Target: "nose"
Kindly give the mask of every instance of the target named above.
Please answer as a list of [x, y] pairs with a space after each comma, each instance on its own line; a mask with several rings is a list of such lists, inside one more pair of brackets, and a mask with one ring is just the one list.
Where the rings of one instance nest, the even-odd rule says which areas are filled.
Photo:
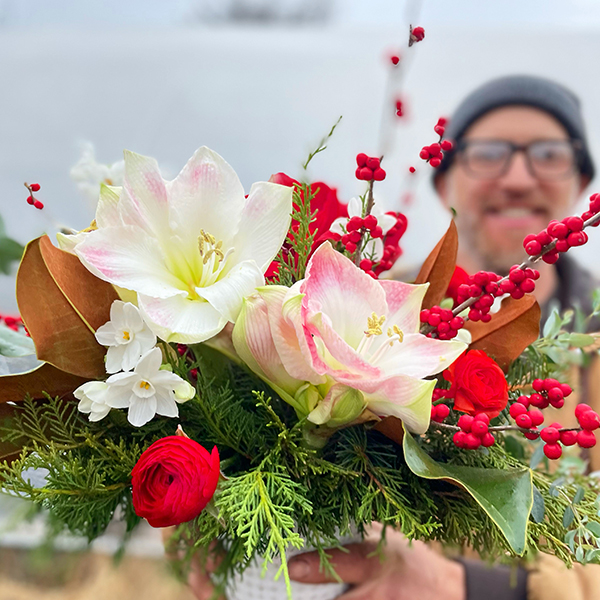
[[538, 184], [537, 178], [532, 174], [528, 165], [526, 155], [521, 151], [517, 151], [512, 157], [506, 172], [499, 180], [499, 184], [505, 191], [520, 194], [526, 193], [535, 188]]

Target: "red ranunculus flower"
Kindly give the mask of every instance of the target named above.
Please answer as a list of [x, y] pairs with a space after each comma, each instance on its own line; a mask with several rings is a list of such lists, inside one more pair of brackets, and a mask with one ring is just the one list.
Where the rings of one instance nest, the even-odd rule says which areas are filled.
[[504, 373], [497, 363], [481, 350], [471, 350], [459, 357], [443, 374], [445, 379], [451, 383], [451, 387], [446, 396], [454, 399], [454, 409], [463, 412], [473, 415], [485, 412], [490, 418], [496, 417], [506, 406], [508, 401], [508, 385]]
[[[336, 234], [332, 234], [329, 229], [337, 217], [348, 217], [347, 206], [339, 201], [337, 197], [337, 190], [321, 182], [315, 182], [310, 185], [311, 191], [317, 191], [315, 196], [311, 199], [311, 211], [315, 214], [314, 219], [309, 226], [310, 233], [316, 233], [312, 249], [313, 253], [324, 241], [335, 238]], [[276, 173], [270, 179], [271, 182], [291, 187], [300, 183], [283, 173]], [[265, 274], [267, 278], [277, 275], [278, 262], [273, 261]], [[296, 230], [298, 226], [298, 222], [292, 221], [292, 229]], [[295, 209], [299, 208], [294, 204]]]
[[218, 451], [215, 445], [211, 453], [198, 443], [186, 437], [170, 436], [156, 441], [142, 454], [132, 471], [133, 505], [137, 515], [146, 519], [152, 527], [166, 527], [186, 522], [198, 516], [212, 497], [216, 489], [220, 473], [220, 463]]
[[470, 276], [465, 270], [458, 266], [456, 266], [454, 271], [446, 293], [446, 297], [451, 297], [456, 305], [458, 302], [458, 288], [461, 284], [465, 284], [469, 283]]

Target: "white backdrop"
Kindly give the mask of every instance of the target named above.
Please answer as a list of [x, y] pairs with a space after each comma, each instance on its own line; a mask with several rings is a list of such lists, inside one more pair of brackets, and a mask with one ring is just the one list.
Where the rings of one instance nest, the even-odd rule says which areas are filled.
[[[345, 201], [363, 189], [353, 176], [356, 152], [378, 152], [377, 141], [388, 64], [383, 57], [389, 50], [405, 45], [406, 31], [394, 27], [287, 29], [181, 28], [133, 30], [0, 30], [0, 211], [12, 236], [23, 242], [46, 231], [52, 232], [58, 222], [78, 229], [88, 225], [94, 208], [77, 192], [68, 172], [79, 156], [78, 142], [92, 140], [102, 163], [119, 160], [123, 147], [156, 157], [172, 177], [199, 145], [209, 145], [233, 165], [246, 187], [281, 170], [298, 177], [302, 161], [341, 114], [344, 118], [327, 151], [316, 157], [309, 170], [310, 178], [326, 180]], [[425, 41], [411, 49], [412, 64], [405, 83], [409, 116], [393, 125], [397, 148], [384, 159], [389, 178], [379, 188], [381, 202], [397, 209], [409, 164], [417, 166], [420, 177], [415, 201], [407, 210], [409, 229], [404, 241], [404, 266], [414, 265], [423, 259], [445, 228], [446, 217], [438, 205], [429, 182], [430, 169], [418, 159], [419, 147], [436, 139], [432, 129], [439, 115], [447, 115], [464, 94], [490, 77], [515, 72], [545, 75], [565, 83], [581, 96], [590, 132], [592, 151], [600, 159], [600, 65], [600, 36], [593, 31], [474, 27], [427, 26]], [[16, 310], [13, 278], [0, 277], [0, 313]], [[37, 181], [43, 186], [39, 196], [47, 208], [39, 212], [26, 204], [23, 181]], [[589, 245], [573, 253], [599, 274], [600, 266], [594, 259], [600, 248], [600, 231]]]

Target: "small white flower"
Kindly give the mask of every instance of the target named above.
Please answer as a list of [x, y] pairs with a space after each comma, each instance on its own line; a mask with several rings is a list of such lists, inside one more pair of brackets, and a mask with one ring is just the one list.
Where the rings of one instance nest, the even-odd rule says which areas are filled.
[[156, 335], [148, 328], [141, 316], [137, 306], [117, 300], [111, 305], [110, 314], [110, 320], [96, 331], [96, 338], [99, 343], [108, 347], [106, 358], [106, 371], [111, 374], [120, 371], [129, 371], [133, 369], [140, 359], [142, 355], [155, 346], [157, 341]]
[[134, 426], [139, 427], [147, 423], [157, 414], [168, 417], [178, 417], [177, 403], [182, 403], [192, 398], [195, 394], [194, 388], [187, 382], [177, 375], [167, 370], [161, 370], [162, 354], [160, 348], [153, 348], [143, 355], [132, 372], [115, 374], [108, 378], [107, 383], [109, 389], [106, 401], [111, 408], [128, 408], [128, 420]]
[[[330, 231], [342, 235], [345, 233], [344, 229], [347, 224], [349, 219], [356, 216], [362, 217], [362, 204], [359, 198], [352, 198], [348, 204], [348, 218], [344, 217], [337, 218], [330, 227]], [[375, 203], [370, 213], [377, 218], [378, 225], [381, 227], [384, 235], [396, 224], [396, 219], [392, 216], [387, 214]], [[376, 260], [380, 260], [383, 254], [384, 245], [381, 239], [376, 239], [369, 242], [363, 253], [364, 256], [372, 256]]]
[[110, 186], [120, 186], [123, 184], [124, 170], [124, 161], [122, 160], [109, 165], [97, 162], [95, 156], [94, 146], [89, 141], [82, 145], [82, 154], [78, 162], [71, 168], [70, 173], [72, 180], [76, 182], [78, 189], [93, 202], [97, 202], [100, 191], [100, 187], [103, 183]]
[[74, 396], [79, 399], [78, 410], [89, 415], [89, 421], [98, 421], [104, 418], [109, 412], [111, 408], [106, 402], [108, 391], [108, 386], [105, 382], [99, 381], [90, 381], [77, 388], [74, 392]]

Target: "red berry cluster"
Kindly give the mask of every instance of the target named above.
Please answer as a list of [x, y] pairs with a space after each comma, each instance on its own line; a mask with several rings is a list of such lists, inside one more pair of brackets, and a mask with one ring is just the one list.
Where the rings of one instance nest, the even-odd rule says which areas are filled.
[[[445, 404], [440, 404], [436, 405], [432, 405], [431, 414], [431, 420], [440, 423], [444, 421], [448, 417], [450, 413], [449, 407]], [[445, 390], [439, 390], [443, 392]], [[435, 393], [434, 398], [435, 400]]]
[[375, 157], [370, 157], [363, 153], [359, 153], [356, 157], [356, 161], [358, 166], [355, 173], [357, 179], [367, 181], [383, 181], [386, 176], [386, 172], [380, 166], [380, 159]]
[[14, 331], [19, 331], [20, 327], [24, 327], [22, 319], [20, 316], [16, 316], [2, 315], [0, 313], [0, 323], [5, 322], [3, 324]]
[[420, 158], [428, 162], [432, 167], [436, 168], [440, 166], [443, 158], [443, 152], [451, 150], [453, 146], [451, 141], [447, 140], [441, 140], [445, 130], [446, 119], [440, 116], [434, 130], [440, 137], [439, 141], [428, 146], [424, 146], [419, 153]]
[[351, 217], [346, 226], [347, 234], [343, 235], [341, 240], [347, 250], [351, 255], [355, 252], [364, 232], [368, 232], [372, 240], [382, 238], [384, 249], [380, 261], [373, 261], [367, 258], [363, 258], [359, 265], [361, 269], [374, 278], [378, 277], [381, 273], [390, 269], [402, 253], [399, 243], [407, 228], [407, 219], [403, 214], [391, 211], [386, 214], [396, 217], [396, 222], [384, 236], [382, 228], [378, 225], [377, 218], [373, 215], [367, 215], [364, 219], [360, 217]]
[[445, 340], [449, 340], [455, 337], [460, 329], [464, 326], [464, 319], [459, 316], [454, 316], [452, 310], [448, 309], [444, 309], [438, 306], [434, 306], [429, 309], [425, 309], [420, 312], [420, 319], [422, 323], [429, 325], [435, 329], [427, 333], [427, 337], [432, 337], [435, 335], [438, 339]]
[[30, 195], [27, 198], [27, 203], [33, 206], [37, 209], [43, 209], [44, 207], [43, 203], [36, 199], [33, 194], [39, 191], [41, 187], [38, 183], [30, 184], [25, 182], [24, 185], [28, 190]]
[[532, 293], [535, 289], [535, 282], [540, 276], [539, 272], [535, 269], [529, 268], [522, 268], [518, 265], [513, 265], [510, 269], [508, 277], [502, 280], [499, 284], [500, 293], [508, 293], [515, 299], [520, 299], [527, 293]]
[[396, 112], [396, 116], [401, 117], [404, 115], [403, 108], [403, 103], [401, 99], [397, 99], [395, 103]]
[[469, 320], [488, 322], [491, 320], [490, 310], [496, 296], [502, 295], [497, 282], [501, 279], [498, 275], [492, 272], [481, 271], [469, 277], [468, 282], [458, 286], [456, 300], [458, 306], [470, 298], [478, 298], [471, 306], [468, 316]]
[[425, 32], [424, 28], [420, 26], [414, 27], [414, 29], [411, 25], [410, 29], [409, 40], [409, 48], [413, 44], [419, 42], [423, 40], [425, 36]]
[[471, 450], [477, 450], [480, 446], [489, 447], [495, 443], [495, 438], [489, 430], [489, 417], [484, 413], [480, 413], [475, 416], [467, 415], [463, 415], [459, 418], [458, 423], [459, 430], [453, 436], [453, 442], [459, 448]]

